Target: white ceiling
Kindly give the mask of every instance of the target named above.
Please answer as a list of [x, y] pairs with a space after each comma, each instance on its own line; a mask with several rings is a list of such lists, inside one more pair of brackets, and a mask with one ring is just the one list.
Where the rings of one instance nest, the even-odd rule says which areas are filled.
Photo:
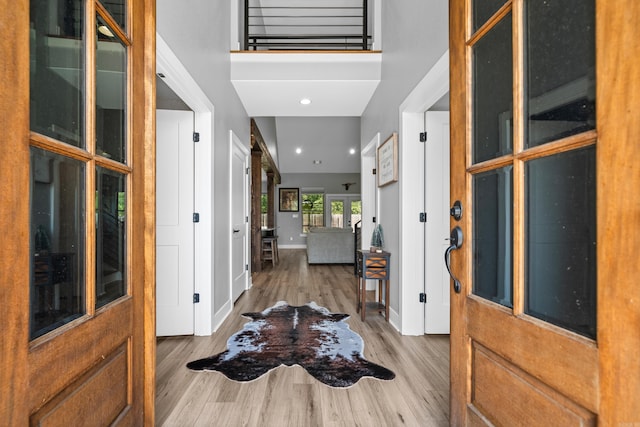
[[[278, 160], [281, 173], [360, 173], [360, 117], [278, 117], [275, 119], [278, 142]], [[355, 153], [349, 154], [351, 149], [355, 149]], [[300, 154], [296, 153], [297, 148], [301, 149]], [[313, 163], [320, 160], [320, 164]]]
[[[380, 81], [381, 67], [381, 54], [377, 52], [341, 53], [269, 53], [259, 52], [231, 52], [231, 80], [249, 116], [255, 117], [266, 116], [311, 116], [315, 117], [342, 116], [360, 117], [363, 112]], [[300, 105], [301, 98], [311, 99], [311, 105]]]
[[[380, 82], [381, 53], [289, 53], [233, 52], [231, 56], [231, 80], [249, 116], [256, 118], [258, 126], [281, 173], [360, 173], [360, 118]], [[312, 101], [308, 106], [299, 103], [304, 97]], [[356, 149], [356, 154], [348, 154], [351, 148]], [[321, 164], [313, 164], [313, 160], [320, 160]], [[302, 152], [298, 155], [295, 148], [300, 148]]]

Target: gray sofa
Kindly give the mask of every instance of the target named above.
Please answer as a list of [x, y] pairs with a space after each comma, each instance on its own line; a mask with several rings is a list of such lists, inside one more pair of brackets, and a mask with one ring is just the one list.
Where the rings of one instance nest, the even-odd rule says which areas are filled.
[[353, 264], [355, 256], [354, 253], [354, 235], [351, 228], [317, 227], [312, 227], [307, 234], [307, 255], [309, 264], [323, 264], [338, 263]]

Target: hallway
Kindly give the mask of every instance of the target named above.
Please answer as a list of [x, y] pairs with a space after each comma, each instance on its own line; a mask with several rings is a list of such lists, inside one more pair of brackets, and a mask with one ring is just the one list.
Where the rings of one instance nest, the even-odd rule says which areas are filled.
[[[449, 336], [402, 336], [379, 315], [371, 313], [364, 324], [356, 313], [355, 282], [352, 265], [308, 265], [304, 249], [280, 250], [280, 263], [275, 267], [268, 266], [253, 278], [253, 287], [239, 298], [233, 311], [217, 332], [210, 337], [175, 337], [158, 339], [157, 349], [156, 423], [165, 426], [350, 426], [354, 425], [371, 426], [447, 426], [449, 407]], [[317, 381], [298, 366], [278, 368], [252, 382], [244, 383], [233, 382], [217, 372], [196, 373], [185, 369], [186, 362], [225, 351], [227, 338], [248, 321], [240, 313], [264, 310], [282, 299], [292, 305], [302, 305], [312, 300], [334, 312], [346, 313], [351, 316], [347, 321], [351, 329], [361, 335], [365, 343], [364, 352], [366, 359], [395, 371], [396, 378], [388, 382], [365, 377], [348, 389], [333, 389]]]

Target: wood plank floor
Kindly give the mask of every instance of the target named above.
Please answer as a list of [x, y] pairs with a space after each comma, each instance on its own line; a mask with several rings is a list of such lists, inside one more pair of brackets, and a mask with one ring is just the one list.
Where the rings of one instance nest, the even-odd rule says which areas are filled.
[[[369, 312], [365, 323], [356, 312], [355, 280], [352, 265], [307, 265], [305, 250], [280, 249], [280, 262], [275, 268], [270, 266], [253, 277], [253, 287], [239, 298], [232, 313], [211, 337], [174, 337], [158, 339], [157, 358], [156, 423], [165, 426], [447, 426], [449, 408], [449, 336], [402, 336], [376, 312]], [[347, 322], [353, 330], [363, 337], [365, 358], [395, 371], [397, 378], [388, 382], [365, 377], [353, 386], [345, 389], [331, 388], [317, 381], [298, 366], [277, 368], [249, 383], [233, 382], [218, 372], [192, 372], [185, 368], [187, 362], [225, 351], [227, 339], [248, 321], [240, 313], [264, 310], [279, 301], [286, 301], [292, 305], [302, 305], [313, 300], [331, 311], [351, 314]]]

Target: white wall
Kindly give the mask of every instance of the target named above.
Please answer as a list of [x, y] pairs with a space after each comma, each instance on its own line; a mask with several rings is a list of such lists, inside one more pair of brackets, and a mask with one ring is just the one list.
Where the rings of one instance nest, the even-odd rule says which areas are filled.
[[[228, 136], [230, 129], [249, 146], [250, 136], [249, 119], [230, 81], [230, 58], [229, 54], [230, 34], [230, 3], [206, 0], [192, 0], [187, 3], [169, 0], [157, 0], [157, 30], [215, 107], [214, 121], [211, 125], [213, 136], [213, 147], [210, 167], [213, 171], [213, 177], [209, 187], [213, 197], [212, 206], [228, 206], [230, 202], [228, 179], [230, 173]], [[212, 309], [212, 323], [214, 329], [231, 305], [230, 287], [231, 275], [228, 256], [230, 252], [227, 247], [230, 219], [228, 209], [217, 209], [213, 208], [212, 227], [213, 255], [211, 261], [211, 268], [213, 272]]]
[[[361, 125], [361, 147], [364, 148], [379, 131], [382, 142], [394, 132], [399, 132], [399, 108], [405, 98], [421, 80], [448, 48], [448, 0], [404, 0], [400, 2], [382, 2], [382, 78], [377, 90], [362, 116]], [[400, 183], [394, 183], [381, 188], [379, 194], [379, 221], [385, 232], [385, 249], [391, 252], [391, 292], [390, 299], [391, 321], [402, 331], [402, 325], [399, 317], [400, 305], [399, 272], [400, 242], [401, 205]], [[400, 158], [405, 155], [402, 151], [402, 134], [399, 141]], [[419, 212], [414, 212], [417, 220]]]

